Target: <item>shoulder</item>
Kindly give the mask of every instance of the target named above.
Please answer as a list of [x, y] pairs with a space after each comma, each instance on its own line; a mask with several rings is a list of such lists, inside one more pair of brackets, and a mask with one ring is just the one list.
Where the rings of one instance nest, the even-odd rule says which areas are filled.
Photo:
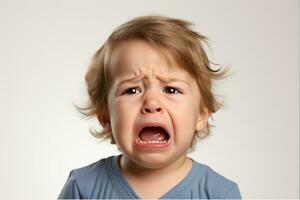
[[69, 176], [64, 186], [59, 198], [64, 198], [68, 197], [77, 198], [87, 198], [91, 193], [94, 186], [100, 177], [102, 179], [107, 179], [106, 167], [111, 159], [113, 158], [111, 157], [107, 157], [109, 158], [105, 158], [98, 160], [98, 161], [85, 166], [80, 168], [74, 169], [70, 172]]
[[74, 179], [75, 179], [78, 186], [81, 190], [86, 191], [90, 190], [99, 178], [104, 179], [107, 177], [107, 171], [106, 173], [107, 167], [108, 165], [112, 158], [113, 157], [107, 157], [109, 158], [105, 158], [101, 159], [98, 161], [83, 167], [72, 170], [72, 172], [74, 175]]
[[206, 193], [209, 199], [210, 198], [216, 199], [220, 198], [241, 199], [241, 198], [238, 186], [235, 182], [225, 177], [210, 167], [206, 165], [201, 163], [195, 162], [197, 168], [202, 172], [199, 187], [205, 187], [200, 189]]
[[98, 172], [105, 169], [106, 162], [112, 158], [110, 157], [106, 158], [104, 158], [97, 161], [88, 165], [78, 168], [72, 170], [77, 181], [78, 180], [83, 180], [85, 179], [94, 177]]

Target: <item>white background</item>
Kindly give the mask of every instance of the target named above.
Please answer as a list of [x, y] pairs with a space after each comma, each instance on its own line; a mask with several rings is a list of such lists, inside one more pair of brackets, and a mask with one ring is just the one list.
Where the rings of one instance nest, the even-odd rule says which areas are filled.
[[99, 128], [95, 120], [83, 120], [71, 104], [83, 105], [87, 98], [85, 87], [84, 76], [91, 57], [115, 28], [133, 17], [149, 14], [158, 14], [190, 20], [195, 23], [194, 29], [209, 37], [212, 50], [208, 52], [213, 61], [230, 67], [235, 75], [217, 85], [216, 92], [225, 99], [227, 107], [214, 115], [214, 122], [213, 136], [199, 143], [197, 151], [190, 155], [197, 161], [208, 165], [218, 172], [237, 183], [244, 198], [299, 198], [299, 53], [299, 0], [170, 0], [160, 1], [156, 0], [98, 1], [53, 0], [49, 1], [0, 0], [0, 107], [1, 111], [0, 120], [1, 135], [0, 146], [0, 199], [53, 199], [57, 197], [65, 182], [70, 170], [84, 166], [108, 156], [120, 153], [107, 142], [100, 143], [88, 133], [89, 126]]

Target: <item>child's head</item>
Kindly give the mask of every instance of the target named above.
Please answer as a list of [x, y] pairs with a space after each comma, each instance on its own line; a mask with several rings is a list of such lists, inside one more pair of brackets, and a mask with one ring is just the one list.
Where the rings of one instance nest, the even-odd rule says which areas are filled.
[[221, 105], [216, 99], [212, 91], [213, 80], [225, 78], [227, 70], [223, 71], [211, 69], [211, 64], [202, 45], [207, 42], [207, 38], [190, 29], [191, 23], [183, 20], [176, 19], [159, 16], [145, 16], [136, 18], [118, 27], [110, 36], [102, 47], [98, 50], [94, 56], [86, 76], [89, 98], [89, 105], [85, 108], [80, 108], [81, 112], [88, 116], [96, 116], [103, 127], [102, 132], [90, 131], [97, 137], [110, 139], [112, 144], [117, 142], [119, 148], [126, 154], [131, 154], [134, 148], [140, 148], [145, 152], [164, 151], [165, 146], [173, 141], [175, 154], [180, 154], [193, 147], [197, 138], [203, 138], [210, 134], [211, 126], [207, 121], [209, 117], [219, 109]]

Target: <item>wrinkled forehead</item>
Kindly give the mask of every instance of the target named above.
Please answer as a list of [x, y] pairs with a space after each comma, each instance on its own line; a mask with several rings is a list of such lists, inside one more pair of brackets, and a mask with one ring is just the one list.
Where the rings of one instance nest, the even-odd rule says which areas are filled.
[[180, 73], [182, 76], [187, 74], [192, 75], [189, 70], [183, 62], [181, 62], [180, 58], [176, 57], [175, 53], [169, 49], [155, 45], [145, 41], [139, 40], [130, 41], [124, 41], [119, 43], [113, 47], [110, 58], [109, 65], [109, 70], [113, 80], [117, 77], [128, 73], [129, 72], [134, 72], [138, 68], [142, 66], [147, 69], [153, 69], [155, 66], [157, 71], [160, 71], [159, 66], [164, 66], [163, 71], [165, 75], [172, 75]]

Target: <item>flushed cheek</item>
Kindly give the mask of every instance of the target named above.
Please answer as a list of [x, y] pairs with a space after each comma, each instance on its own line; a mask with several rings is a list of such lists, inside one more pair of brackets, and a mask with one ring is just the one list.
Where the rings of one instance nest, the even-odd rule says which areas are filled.
[[178, 154], [181, 154], [188, 151], [188, 150], [191, 146], [194, 136], [194, 131], [180, 128], [179, 127], [178, 131], [174, 137], [174, 146]]
[[[173, 103], [175, 104], [171, 107], [173, 108], [172, 111], [177, 117], [176, 118], [184, 119], [189, 119], [189, 122], [192, 118], [193, 119], [195, 123], [195, 118], [197, 117], [198, 109], [199, 111], [198, 104], [190, 98], [186, 98], [179, 103]], [[187, 120], [183, 120], [185, 121]], [[175, 108], [177, 109], [174, 109]]]
[[131, 142], [133, 141], [133, 127], [136, 114], [135, 115], [136, 110], [132, 105], [128, 104], [123, 104], [118, 101], [114, 102], [111, 102], [110, 108], [111, 117], [110, 115], [112, 129], [114, 137], [118, 145], [120, 145], [123, 149], [124, 147], [125, 146], [131, 146]]
[[122, 98], [118, 99], [117, 99], [114, 105], [115, 109], [115, 111], [114, 111], [116, 115], [120, 116], [121, 119], [128, 120], [125, 118], [134, 118], [138, 113], [140, 109], [139, 102], [135, 100], [135, 101], [132, 100], [127, 102], [125, 98], [121, 99]]
[[129, 125], [128, 127], [128, 121], [125, 121], [116, 119], [112, 125], [112, 129], [113, 135], [118, 147], [123, 151], [131, 151], [132, 141], [132, 129]]
[[176, 110], [174, 110], [172, 115], [171, 116], [173, 122], [175, 133], [175, 143], [185, 141], [187, 144], [192, 139], [195, 132], [195, 127], [197, 118], [196, 117], [196, 113], [194, 109], [194, 107], [184, 105], [180, 107], [178, 106]]

